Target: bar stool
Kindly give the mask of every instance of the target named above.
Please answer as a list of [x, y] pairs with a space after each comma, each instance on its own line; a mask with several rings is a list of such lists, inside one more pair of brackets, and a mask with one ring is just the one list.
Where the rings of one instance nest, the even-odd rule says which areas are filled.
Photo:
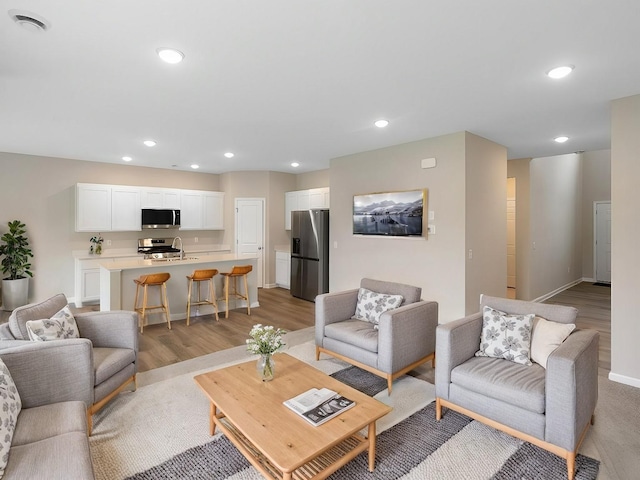
[[[216, 321], [219, 321], [218, 312], [218, 307], [215, 294], [215, 289], [213, 281], [213, 277], [218, 274], [218, 269], [205, 269], [203, 270], [196, 270], [190, 275], [185, 277], [188, 279], [187, 317], [187, 327], [190, 323], [190, 310], [192, 305], [213, 305], [215, 314]], [[209, 282], [209, 299], [201, 300], [201, 282]], [[194, 282], [196, 282], [197, 293], [198, 302], [192, 302], [192, 287]]]
[[[233, 277], [233, 292], [230, 293], [234, 298], [246, 300], [247, 304], [247, 312], [250, 316], [250, 305], [248, 287], [247, 276], [252, 270], [252, 265], [247, 265], [245, 266], [234, 266], [231, 272], [221, 272], [219, 273], [225, 277], [225, 295], [226, 311], [225, 318], [228, 318], [230, 309], [229, 304], [229, 279]], [[241, 294], [237, 289], [237, 280], [239, 277], [243, 277], [245, 295]]]
[[[134, 304], [134, 310], [140, 314], [140, 332], [143, 333], [143, 328], [146, 321], [146, 315], [149, 310], [156, 310], [160, 309], [164, 311], [167, 321], [168, 329], [171, 329], [169, 306], [167, 296], [166, 283], [170, 277], [170, 273], [153, 273], [155, 274], [142, 275], [138, 278], [133, 280], [136, 284], [136, 290]], [[148, 298], [147, 291], [148, 287], [160, 287], [160, 305], [147, 305]], [[143, 297], [142, 306], [138, 308], [138, 300], [140, 287], [143, 287]]]

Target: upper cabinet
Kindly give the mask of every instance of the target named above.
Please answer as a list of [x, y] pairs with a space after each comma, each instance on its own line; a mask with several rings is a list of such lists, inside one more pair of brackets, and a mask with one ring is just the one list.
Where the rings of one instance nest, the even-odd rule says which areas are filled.
[[141, 208], [155, 208], [180, 209], [181, 203], [181, 189], [174, 189], [150, 187], [144, 187], [141, 191]]
[[224, 229], [224, 193], [193, 190], [181, 190], [181, 230], [220, 230]]
[[318, 188], [288, 192], [285, 193], [285, 230], [291, 230], [291, 212], [298, 210], [318, 209], [329, 208], [330, 202], [330, 191], [329, 187], [325, 187], [321, 188]]
[[76, 232], [141, 231], [141, 208], [181, 209], [181, 230], [224, 230], [224, 193], [217, 192], [146, 187], [78, 183], [76, 187]]
[[87, 184], [77, 184], [76, 191], [76, 231], [81, 232], [90, 232], [111, 231], [111, 213], [112, 209], [111, 194], [111, 185]]

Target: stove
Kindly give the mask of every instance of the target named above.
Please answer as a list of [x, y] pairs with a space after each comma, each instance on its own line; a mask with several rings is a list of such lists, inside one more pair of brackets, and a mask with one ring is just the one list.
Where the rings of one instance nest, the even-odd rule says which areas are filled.
[[173, 246], [174, 238], [144, 238], [138, 240], [138, 254], [144, 254], [144, 259], [156, 259], [179, 258], [181, 254], [181, 249], [176, 248]]

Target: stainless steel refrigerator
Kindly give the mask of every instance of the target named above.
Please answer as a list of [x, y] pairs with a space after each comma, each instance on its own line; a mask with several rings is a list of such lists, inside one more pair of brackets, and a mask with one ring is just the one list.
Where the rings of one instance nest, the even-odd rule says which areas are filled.
[[291, 228], [292, 243], [291, 250], [291, 272], [290, 291], [293, 296], [315, 302], [316, 295], [329, 292], [329, 209], [314, 209], [291, 212], [292, 217]]

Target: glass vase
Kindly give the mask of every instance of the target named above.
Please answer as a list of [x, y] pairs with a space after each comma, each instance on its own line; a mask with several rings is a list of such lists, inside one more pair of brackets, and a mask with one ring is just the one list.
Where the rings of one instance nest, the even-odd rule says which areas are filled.
[[101, 244], [97, 244], [95, 248], [95, 254], [100, 255], [102, 252], [102, 246]]
[[256, 367], [258, 375], [261, 380], [265, 382], [270, 381], [274, 378], [275, 370], [275, 363], [272, 354], [263, 354], [257, 361]]

